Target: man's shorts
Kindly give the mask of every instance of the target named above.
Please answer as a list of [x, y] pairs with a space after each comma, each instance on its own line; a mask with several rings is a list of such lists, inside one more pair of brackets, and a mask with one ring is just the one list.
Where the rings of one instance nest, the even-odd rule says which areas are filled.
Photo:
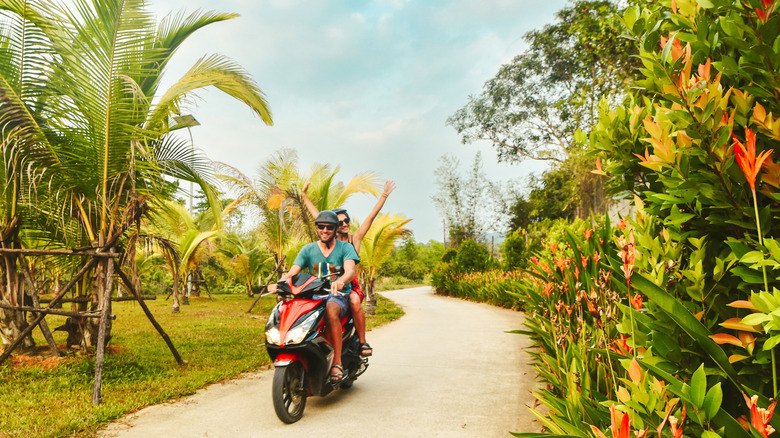
[[334, 294], [329, 294], [325, 299], [326, 303], [332, 301], [339, 305], [340, 311], [339, 317], [342, 318], [347, 314], [349, 302], [348, 295], [349, 294], [339, 293]]

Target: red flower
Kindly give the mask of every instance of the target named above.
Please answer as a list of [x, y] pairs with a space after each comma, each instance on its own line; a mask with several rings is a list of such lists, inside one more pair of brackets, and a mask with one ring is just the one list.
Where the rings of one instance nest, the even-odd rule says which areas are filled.
[[624, 230], [627, 226], [628, 222], [627, 219], [623, 218], [625, 219], [621, 219], [617, 225], [616, 225], [620, 230]]
[[743, 392], [746, 403], [751, 412], [751, 424], [763, 437], [768, 438], [769, 434], [773, 433], [775, 430], [769, 423], [773, 414], [777, 401], [773, 401], [766, 409], [757, 407], [756, 404], [759, 398], [757, 394], [750, 398]]
[[587, 241], [591, 239], [590, 238], [592, 234], [592, 229], [588, 229], [584, 231], [585, 240]]
[[755, 135], [751, 129], [746, 129], [746, 148], [733, 134], [733, 143], [736, 159], [746, 178], [753, 192], [755, 192], [755, 186], [756, 178], [760, 171], [766, 159], [770, 156], [773, 151], [772, 149], [763, 151], [756, 157], [755, 143], [756, 143]]

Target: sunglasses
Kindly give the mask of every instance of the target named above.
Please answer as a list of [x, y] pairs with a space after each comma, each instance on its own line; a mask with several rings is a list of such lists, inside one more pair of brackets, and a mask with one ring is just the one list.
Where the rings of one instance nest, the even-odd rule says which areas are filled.
[[343, 226], [343, 225], [351, 223], [349, 218], [345, 218], [347, 219], [341, 220], [339, 222], [339, 226]]
[[323, 230], [334, 231], [336, 227], [334, 225], [318, 224], [316, 225], [318, 230]]

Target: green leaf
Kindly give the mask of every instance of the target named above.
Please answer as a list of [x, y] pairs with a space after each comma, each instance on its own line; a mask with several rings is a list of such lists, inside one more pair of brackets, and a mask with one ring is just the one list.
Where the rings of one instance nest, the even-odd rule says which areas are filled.
[[708, 0], [698, 0], [697, 2], [699, 6], [700, 6], [705, 9], [708, 9], [713, 8], [716, 6]]
[[748, 325], [762, 325], [766, 322], [770, 321], [771, 319], [769, 315], [761, 313], [755, 313], [746, 316], [742, 319], [741, 323]]
[[713, 418], [717, 413], [720, 408], [722, 402], [723, 396], [721, 385], [721, 383], [719, 382], [707, 391], [702, 407], [707, 419]]
[[740, 258], [740, 262], [742, 263], [751, 265], [760, 261], [764, 260], [764, 256], [762, 252], [758, 251], [752, 251], [745, 254]]
[[723, 438], [718, 433], [711, 431], [703, 431], [701, 437], [702, 438]]
[[704, 402], [707, 388], [706, 375], [702, 364], [694, 373], [692, 377], [690, 394], [692, 402], [697, 409], [701, 408]]
[[780, 334], [771, 337], [764, 343], [763, 348], [764, 351], [769, 351], [779, 344], [780, 342]]
[[676, 298], [670, 295], [642, 274], [633, 276], [632, 281], [637, 290], [643, 291], [665, 314], [698, 343], [700, 348], [708, 355], [723, 372], [728, 379], [737, 387], [741, 387], [739, 377], [722, 348], [709, 337], [712, 333]]

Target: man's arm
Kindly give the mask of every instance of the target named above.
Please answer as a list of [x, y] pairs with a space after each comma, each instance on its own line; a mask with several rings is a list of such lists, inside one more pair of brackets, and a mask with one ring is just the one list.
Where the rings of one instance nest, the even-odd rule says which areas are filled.
[[307, 195], [307, 191], [311, 181], [310, 179], [307, 179], [302, 189], [302, 198], [307, 209], [311, 213], [312, 217], [316, 219], [319, 213], [318, 209], [316, 207]]
[[[302, 268], [297, 265], [293, 265], [289, 271], [278, 280], [279, 281], [287, 280], [289, 278], [301, 272]], [[267, 286], [268, 292], [275, 292], [277, 289], [277, 283], [273, 283]]]
[[344, 274], [337, 279], [331, 283], [331, 293], [334, 294], [338, 291], [342, 290], [345, 286], [351, 282], [355, 274], [356, 267], [355, 260], [350, 259], [346, 259], [343, 264]]
[[373, 209], [361, 224], [359, 228], [353, 235], [353, 244], [357, 252], [359, 253], [361, 243], [363, 238], [372, 224], [374, 220], [383, 206], [388, 196], [396, 187], [395, 183], [391, 180], [385, 181], [385, 183], [383, 192]]

